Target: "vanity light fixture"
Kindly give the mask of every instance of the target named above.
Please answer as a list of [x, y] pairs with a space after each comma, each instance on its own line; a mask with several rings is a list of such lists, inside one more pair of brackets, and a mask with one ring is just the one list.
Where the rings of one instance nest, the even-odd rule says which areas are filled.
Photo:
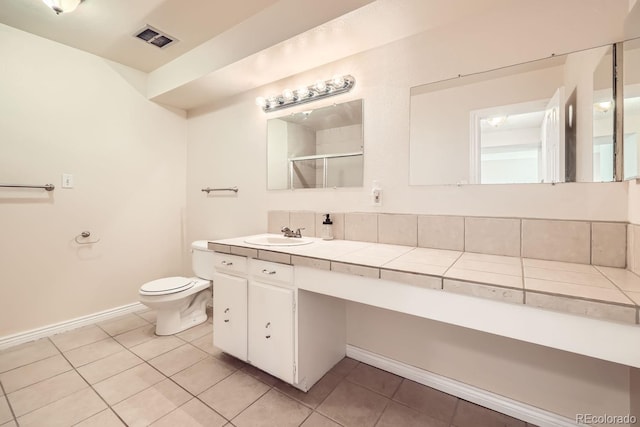
[[355, 84], [355, 78], [350, 75], [336, 75], [328, 80], [319, 80], [312, 85], [306, 86], [302, 86], [295, 90], [286, 89], [280, 94], [266, 98], [261, 96], [256, 98], [256, 105], [262, 108], [264, 112], [269, 112], [313, 101], [347, 92], [351, 90]]
[[83, 0], [43, 0], [44, 3], [50, 8], [58, 15], [64, 13], [68, 13], [74, 11]]

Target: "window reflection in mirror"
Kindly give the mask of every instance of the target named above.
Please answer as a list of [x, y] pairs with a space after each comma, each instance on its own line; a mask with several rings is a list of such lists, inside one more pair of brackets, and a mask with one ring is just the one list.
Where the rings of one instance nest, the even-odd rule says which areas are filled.
[[268, 190], [311, 188], [361, 187], [363, 180], [363, 136], [362, 99], [320, 108], [307, 110], [267, 121], [267, 165], [268, 175], [267, 186]]
[[[594, 147], [592, 135], [594, 125], [594, 82], [601, 64], [604, 71], [607, 61], [611, 69], [610, 46], [605, 46], [448, 80], [411, 88], [410, 147], [410, 185], [524, 183], [594, 181]], [[602, 135], [612, 134], [612, 128], [604, 129]], [[598, 168], [600, 174], [609, 172]], [[597, 85], [596, 90], [605, 89]]]
[[[558, 176], [546, 175], [557, 168], [547, 167], [552, 164], [557, 165], [558, 138], [553, 138], [553, 132], [549, 131], [549, 120], [559, 113], [557, 106], [549, 107], [547, 99], [475, 111], [471, 111], [472, 125], [476, 128], [471, 137], [479, 139], [472, 142], [476, 150], [480, 150], [480, 155], [473, 157], [476, 163], [472, 167], [474, 174], [472, 182], [485, 184], [518, 183], [531, 183], [558, 180]], [[545, 116], [549, 108], [549, 117]], [[556, 134], [560, 131], [556, 128]], [[547, 159], [546, 154], [550, 154]]]
[[624, 175], [625, 179], [631, 179], [640, 177], [639, 169], [640, 161], [640, 152], [637, 147], [640, 143], [640, 38], [623, 42], [623, 49], [624, 111]]

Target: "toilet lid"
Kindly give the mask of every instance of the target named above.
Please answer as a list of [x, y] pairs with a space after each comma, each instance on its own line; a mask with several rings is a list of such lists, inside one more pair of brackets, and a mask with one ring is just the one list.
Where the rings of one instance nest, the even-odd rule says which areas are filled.
[[141, 287], [140, 292], [144, 294], [155, 294], [157, 295], [175, 293], [189, 289], [195, 285], [193, 279], [182, 277], [169, 277], [156, 280], [146, 283]]

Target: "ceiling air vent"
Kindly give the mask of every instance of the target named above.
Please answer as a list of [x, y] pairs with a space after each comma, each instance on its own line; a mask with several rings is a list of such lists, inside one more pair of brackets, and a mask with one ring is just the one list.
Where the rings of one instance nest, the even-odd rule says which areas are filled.
[[163, 48], [176, 43], [178, 40], [174, 37], [170, 36], [151, 26], [147, 25], [142, 29], [135, 33], [134, 36], [146, 42], [146, 43], [154, 45], [160, 48]]

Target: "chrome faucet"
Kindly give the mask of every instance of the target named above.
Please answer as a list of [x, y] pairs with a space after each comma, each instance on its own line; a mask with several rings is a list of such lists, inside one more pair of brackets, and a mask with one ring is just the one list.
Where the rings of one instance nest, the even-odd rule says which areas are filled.
[[285, 237], [300, 238], [302, 237], [301, 230], [303, 230], [306, 228], [297, 228], [295, 232], [288, 227], [284, 226], [281, 228], [281, 232], [283, 232]]

